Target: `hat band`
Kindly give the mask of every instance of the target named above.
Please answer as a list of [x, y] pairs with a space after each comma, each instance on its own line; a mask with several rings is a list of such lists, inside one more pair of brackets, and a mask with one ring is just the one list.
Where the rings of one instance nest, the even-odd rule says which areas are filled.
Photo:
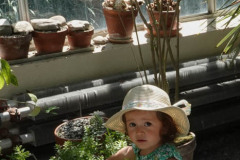
[[139, 109], [137, 108], [141, 109], [142, 108], [150, 110], [160, 109], [161, 108], [167, 107], [170, 106], [165, 104], [165, 103], [158, 102], [160, 101], [156, 101], [150, 100], [152, 101], [133, 101], [127, 104], [122, 106], [122, 110], [130, 109], [134, 108], [135, 109]]

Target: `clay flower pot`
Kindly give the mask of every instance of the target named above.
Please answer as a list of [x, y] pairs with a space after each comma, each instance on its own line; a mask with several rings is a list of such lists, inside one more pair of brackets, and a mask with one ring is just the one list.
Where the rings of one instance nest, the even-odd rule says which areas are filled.
[[[154, 37], [155, 36], [157, 36], [156, 26], [159, 30], [159, 36], [161, 37], [165, 37], [165, 33], [163, 32], [166, 32], [166, 36], [171, 37], [173, 37], [177, 35], [178, 30], [177, 17], [180, 15], [177, 15], [177, 8], [178, 6], [180, 11], [180, 8], [175, 1], [171, 0], [161, 0], [159, 1], [154, 1], [146, 6], [148, 15], [149, 17], [150, 24], [152, 27]], [[159, 11], [159, 7], [163, 8], [161, 9], [163, 10]], [[150, 33], [149, 29], [147, 29], [148, 33]], [[154, 26], [154, 22], [156, 22], [155, 25]], [[166, 27], [163, 27], [163, 23], [164, 25]]]
[[32, 39], [32, 35], [30, 34], [26, 34], [28, 35], [18, 35], [4, 36], [0, 36], [0, 56], [2, 59], [9, 60], [13, 60], [17, 59], [26, 58], [28, 57], [28, 54], [30, 42]]
[[[83, 134], [83, 125], [87, 125], [89, 117], [80, 117], [82, 118], [77, 118], [63, 123], [57, 126], [54, 131], [54, 135], [56, 143], [56, 144], [63, 145], [65, 141], [80, 142], [81, 142]], [[77, 124], [76, 125], [76, 126], [73, 125]], [[74, 130], [75, 127], [75, 132]]]
[[60, 31], [33, 31], [33, 40], [37, 51], [37, 55], [49, 54], [50, 53], [62, 52], [62, 51], [64, 44], [66, 36], [68, 31], [66, 27], [65, 29], [64, 29]]
[[191, 140], [184, 143], [178, 146], [177, 145], [177, 149], [180, 153], [183, 159], [184, 160], [193, 160], [194, 151], [196, 147], [196, 135], [192, 132], [190, 132], [189, 135], [193, 137]]
[[[96, 126], [90, 122], [91, 118], [94, 118], [94, 116], [88, 116], [84, 117], [76, 118], [72, 120], [70, 120], [59, 125], [55, 128], [54, 133], [56, 144], [63, 145], [65, 141], [80, 142], [82, 141], [82, 137], [84, 136], [84, 130], [85, 132], [84, 126], [85, 126], [89, 125], [93, 127], [93, 128], [92, 127], [93, 132], [96, 132], [97, 128], [94, 128]], [[104, 127], [99, 130], [103, 132], [103, 135], [106, 131], [106, 128]], [[104, 122], [105, 121], [108, 119], [106, 117], [102, 117]]]
[[[163, 17], [159, 17], [161, 16], [159, 12], [160, 11], [152, 11], [153, 12], [153, 15], [156, 21], [159, 22], [159, 19], [161, 18], [165, 21], [166, 27], [167, 31], [166, 29], [167, 36], [173, 37], [177, 35], [177, 16], [176, 18], [175, 13], [176, 11], [174, 10], [172, 11], [162, 11], [162, 16]], [[151, 11], [148, 10], [147, 9], [148, 16], [149, 14], [149, 19], [150, 23], [153, 28], [153, 35], [156, 36], [157, 34], [157, 33], [154, 27], [154, 23], [153, 23], [154, 21], [150, 13]], [[159, 31], [160, 37], [164, 37], [164, 31], [162, 27], [160, 25], [159, 29]], [[159, 27], [159, 24], [157, 24], [158, 25]], [[171, 28], [172, 25], [172, 30]], [[149, 31], [148, 32], [149, 34]]]
[[91, 42], [92, 35], [94, 34], [94, 27], [92, 26], [90, 26], [88, 30], [80, 31], [82, 30], [77, 31], [73, 31], [69, 30], [68, 33], [67, 37], [68, 39], [69, 45], [71, 50], [74, 49], [81, 48], [85, 48], [90, 46]]
[[[132, 39], [132, 35], [134, 23], [134, 21], [132, 17], [132, 11], [130, 10], [125, 10], [121, 11], [119, 10], [115, 10], [109, 7], [103, 7], [103, 12], [105, 17], [107, 28], [108, 33], [109, 37], [109, 41], [115, 43], [128, 43], [133, 41]], [[134, 10], [134, 17], [136, 17], [138, 13], [138, 11], [136, 10]]]

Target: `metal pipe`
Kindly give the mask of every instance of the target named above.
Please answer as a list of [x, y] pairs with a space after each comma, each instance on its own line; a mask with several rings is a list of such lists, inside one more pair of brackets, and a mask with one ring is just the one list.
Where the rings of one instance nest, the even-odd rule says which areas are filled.
[[19, 128], [10, 128], [9, 131], [10, 134], [14, 135], [18, 135], [20, 132]]
[[1, 150], [2, 150], [12, 147], [12, 140], [9, 138], [5, 138], [7, 139], [1, 139], [0, 142], [0, 146]]
[[28, 115], [31, 111], [31, 108], [29, 107], [20, 107], [22, 108], [18, 108], [18, 110], [20, 114], [21, 117], [28, 117]]
[[28, 133], [20, 135], [21, 141], [22, 139], [22, 144], [31, 143], [34, 141], [34, 137], [32, 133]]
[[[144, 73], [142, 72], [135, 72], [132, 72], [128, 73], [120, 74], [99, 79], [72, 84], [56, 87], [49, 88], [36, 91], [33, 92], [39, 99], [44, 97], [48, 97], [60, 94], [71, 92], [88, 88], [91, 88], [101, 86], [107, 84], [111, 84], [115, 82], [122, 81], [122, 82], [131, 80], [136, 79], [141, 77], [140, 75]], [[198, 60], [191, 61], [185, 62], [180, 64], [180, 68], [182, 69], [201, 65], [214, 63], [218, 58], [216, 57], [209, 57], [211, 58], [206, 58]], [[23, 102], [31, 100], [27, 94], [19, 94], [13, 97], [15, 99]], [[148, 69], [147, 74], [149, 76], [154, 73], [150, 70], [149, 71]], [[172, 70], [169, 66], [166, 71], [170, 71]], [[220, 69], [215, 69], [216, 72]], [[201, 74], [203, 73], [198, 73]]]
[[9, 112], [4, 112], [0, 113], [0, 120], [2, 123], [5, 122], [10, 121], [10, 116]]
[[[22, 144], [25, 144], [34, 142], [34, 137], [32, 133], [25, 133], [27, 134], [23, 134], [19, 136]], [[0, 139], [0, 147], [2, 150], [12, 147], [14, 143], [10, 138], [6, 138], [4, 139]]]
[[[31, 111], [32, 109], [29, 107], [22, 107], [17, 109], [21, 117], [21, 118], [28, 117], [28, 115]], [[0, 113], [0, 121], [1, 123], [10, 121], [11, 119], [9, 112], [5, 111], [5, 112]]]

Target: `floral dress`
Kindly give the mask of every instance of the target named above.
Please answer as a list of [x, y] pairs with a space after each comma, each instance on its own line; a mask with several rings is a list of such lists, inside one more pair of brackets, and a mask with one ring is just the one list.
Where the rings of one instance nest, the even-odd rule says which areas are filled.
[[159, 147], [149, 154], [144, 156], [139, 155], [140, 151], [140, 149], [134, 144], [132, 144], [133, 149], [134, 153], [136, 156], [136, 160], [166, 160], [170, 158], [174, 158], [173, 157], [178, 160], [182, 160], [182, 158], [180, 154], [177, 150], [175, 146], [171, 144], [167, 144], [169, 143], [165, 144], [164, 144]]

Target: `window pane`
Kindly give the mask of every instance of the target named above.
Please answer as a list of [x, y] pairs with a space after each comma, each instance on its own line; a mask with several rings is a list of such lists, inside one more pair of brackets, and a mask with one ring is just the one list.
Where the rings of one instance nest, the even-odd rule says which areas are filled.
[[18, 17], [18, 9], [17, 4], [18, 6], [17, 0], [0, 0], [0, 18], [5, 18], [12, 23], [16, 22], [19, 18]]
[[[104, 16], [102, 10], [102, 2], [105, 0], [28, 0], [30, 17], [31, 19], [38, 18], [49, 18], [56, 15], [61, 15], [65, 17], [67, 21], [74, 20], [74, 19], [85, 20], [89, 21], [93, 25], [95, 29], [101, 29], [106, 28], [106, 25]], [[207, 0], [182, 0], [180, 6], [181, 4], [181, 7], [180, 16], [195, 15], [193, 14], [207, 13]], [[145, 5], [141, 6], [141, 7], [145, 17], [148, 21], [148, 16], [146, 12], [146, 8]], [[138, 15], [136, 22], [137, 20], [137, 23], [143, 23]]]
[[38, 18], [49, 18], [56, 15], [61, 15], [66, 18], [67, 21], [74, 20], [86, 20], [93, 24], [94, 28], [97, 29], [105, 28], [105, 20], [102, 11], [102, 4], [103, 0], [28, 0], [29, 7], [30, 11], [29, 10], [30, 17], [31, 19]]
[[216, 0], [217, 10], [224, 7], [225, 6], [229, 5], [230, 4], [236, 0]]
[[197, 14], [206, 13], [208, 12], [207, 5], [207, 0], [182, 0], [180, 3], [181, 8], [180, 15], [181, 16], [187, 16]]

